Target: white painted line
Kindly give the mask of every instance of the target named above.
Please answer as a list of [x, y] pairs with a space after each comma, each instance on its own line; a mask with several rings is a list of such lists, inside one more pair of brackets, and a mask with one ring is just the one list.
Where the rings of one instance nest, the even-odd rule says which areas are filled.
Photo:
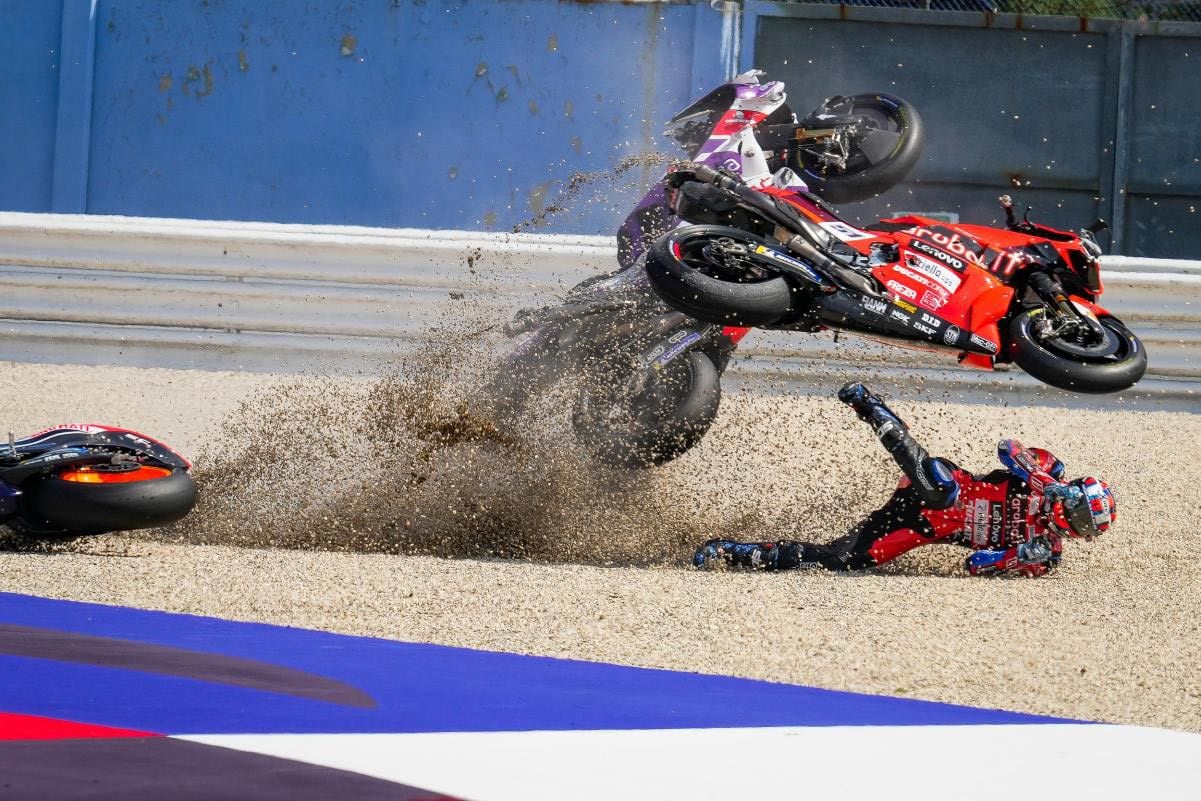
[[1201, 734], [1127, 726], [1060, 724], [878, 727], [787, 727], [775, 728], [476, 733], [276, 735], [193, 735], [183, 739], [342, 769], [479, 801], [575, 801], [779, 799], [820, 798], [919, 801], [974, 799], [1090, 799], [1190, 799], [1198, 799], [1201, 776]]

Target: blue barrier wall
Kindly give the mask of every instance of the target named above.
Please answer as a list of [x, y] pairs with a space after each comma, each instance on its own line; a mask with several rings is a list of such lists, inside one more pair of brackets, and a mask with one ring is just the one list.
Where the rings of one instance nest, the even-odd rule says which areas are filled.
[[[719, 51], [723, 15], [703, 4], [565, 2], [557, 0], [363, 0], [359, 2], [223, 0], [7, 0], [11, 25], [0, 33], [0, 99], [22, 113], [0, 120], [0, 208], [18, 210], [446, 228], [509, 228], [542, 212], [578, 173], [611, 171], [630, 155], [668, 149], [656, 135], [674, 111], [723, 78]], [[659, 167], [642, 165], [613, 180], [589, 182], [547, 229], [569, 232], [610, 231]], [[60, 39], [73, 69], [61, 77], [62, 107], [55, 109], [61, 85], [57, 57]]]
[[41, 212], [50, 210], [58, 104], [60, 43], [62, 27], [62, 7], [57, 3], [44, 0], [6, 0], [0, 5], [5, 23], [0, 29], [0, 208]]

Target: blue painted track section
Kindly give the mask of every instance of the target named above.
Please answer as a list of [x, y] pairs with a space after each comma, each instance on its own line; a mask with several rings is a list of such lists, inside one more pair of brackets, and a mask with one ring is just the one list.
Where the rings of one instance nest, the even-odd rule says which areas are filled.
[[186, 671], [189, 652], [202, 662], [215, 654], [299, 671], [359, 688], [376, 703], [368, 708], [175, 675], [73, 662], [69, 650], [63, 659], [31, 658], [0, 649], [0, 711], [51, 717], [168, 734], [506, 731], [864, 725], [1012, 724], [1066, 722], [1046, 717], [733, 678], [355, 637], [306, 630], [0, 593], [0, 625], [15, 631], [58, 631], [66, 643], [75, 635], [112, 639], [114, 648], [144, 644], [181, 649], [176, 668]]

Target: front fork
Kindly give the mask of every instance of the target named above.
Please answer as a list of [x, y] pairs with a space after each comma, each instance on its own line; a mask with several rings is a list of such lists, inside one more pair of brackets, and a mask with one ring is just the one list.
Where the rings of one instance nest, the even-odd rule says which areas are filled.
[[1058, 280], [1044, 272], [1035, 272], [1030, 275], [1028, 282], [1031, 288], [1048, 307], [1058, 312], [1055, 333], [1056, 337], [1068, 325], [1086, 328], [1097, 343], [1104, 340], [1107, 334], [1094, 313], [1087, 313], [1067, 296]]

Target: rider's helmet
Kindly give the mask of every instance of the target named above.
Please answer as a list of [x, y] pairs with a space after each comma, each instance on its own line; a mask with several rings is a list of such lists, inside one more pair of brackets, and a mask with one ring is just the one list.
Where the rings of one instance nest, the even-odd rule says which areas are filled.
[[1116, 519], [1116, 499], [1108, 484], [1093, 477], [1083, 477], [1070, 482], [1057, 492], [1053, 489], [1048, 494], [1047, 523], [1058, 532], [1065, 535], [1090, 539], [1104, 533]]

